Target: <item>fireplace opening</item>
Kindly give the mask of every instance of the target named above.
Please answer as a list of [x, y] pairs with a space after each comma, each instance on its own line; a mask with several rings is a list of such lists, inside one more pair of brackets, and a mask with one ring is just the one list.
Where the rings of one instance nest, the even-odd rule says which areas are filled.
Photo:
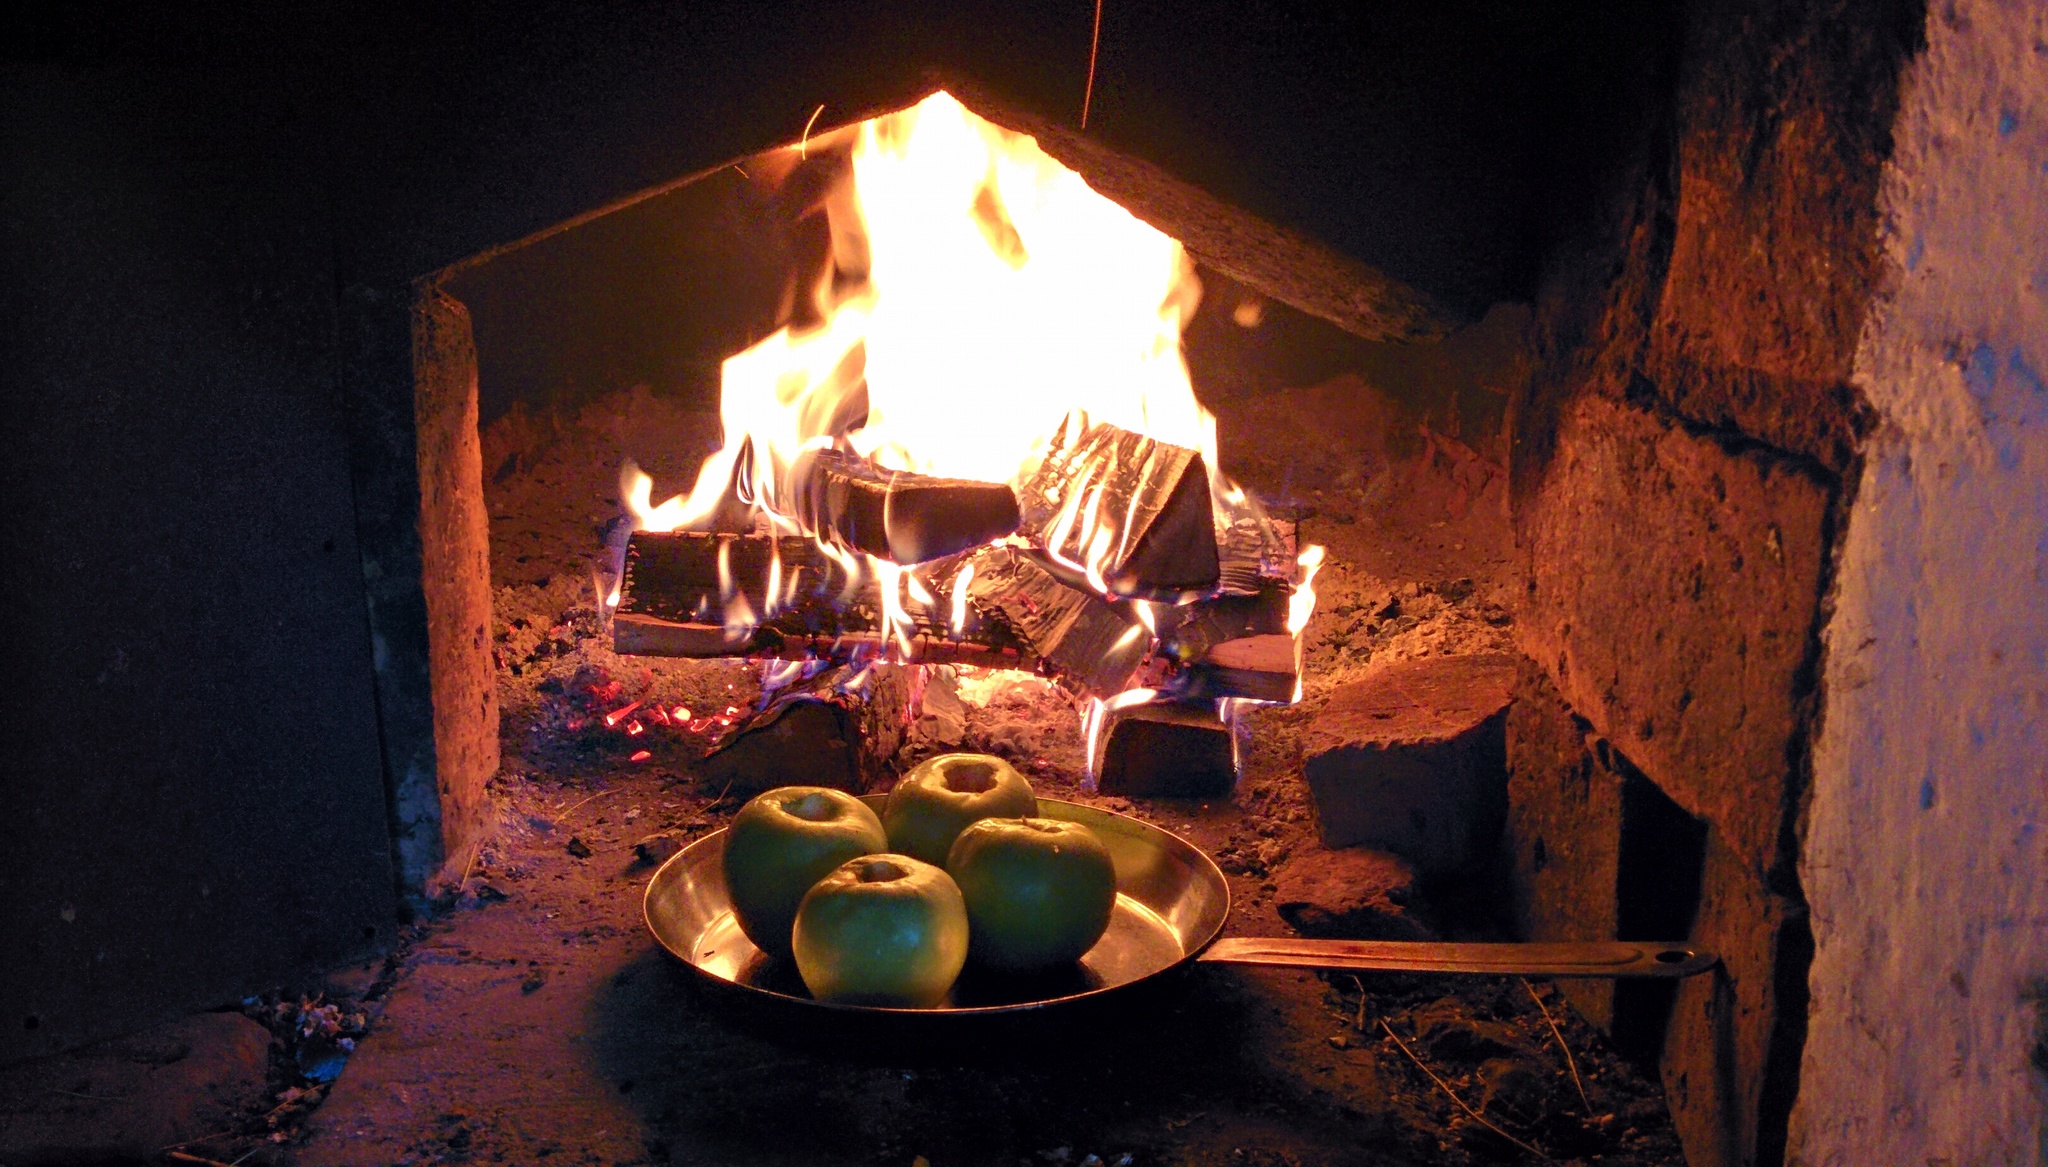
[[[989, 483], [1011, 509], [989, 533], [946, 534], [970, 490], [954, 484], [937, 491], [950, 515], [917, 519], [956, 544], [911, 555], [899, 596], [877, 603], [874, 574], [897, 570], [890, 547], [856, 547], [858, 514], [842, 501], [829, 517], [800, 493], [819, 451], [769, 451], [770, 436], [735, 432], [730, 396], [721, 421], [720, 366], [764, 337], [823, 335], [830, 300], [865, 286], [839, 253], [866, 246], [858, 231], [830, 221], [834, 199], [849, 203], [855, 127], [721, 169], [661, 196], [458, 272], [439, 284], [475, 335], [477, 451], [489, 536], [506, 757], [551, 734], [662, 766], [788, 714], [761, 694], [842, 663], [855, 666], [834, 683], [864, 685], [868, 673], [915, 696], [903, 715], [914, 731], [928, 693], [941, 710], [925, 748], [961, 745], [955, 694], [973, 703], [1027, 692], [1080, 710], [1012, 736], [1018, 763], [1042, 772], [1074, 768], [1088, 788], [1109, 762], [1108, 792], [1228, 794], [1235, 782], [1236, 734], [1218, 714], [1293, 701], [1308, 657], [1341, 674], [1345, 649], [1432, 624], [1433, 642], [1470, 651], [1506, 648], [1503, 410], [1527, 372], [1526, 310], [1508, 304], [1426, 349], [1387, 340], [1387, 331], [1446, 332], [1426, 311], [1345, 331], [1198, 260], [1139, 298], [1141, 314], [1169, 301], [1167, 361], [1185, 364], [1194, 389], [1151, 410], [1200, 410], [1180, 425], [1181, 452], [1200, 490], [1193, 570], [1223, 554], [1230, 581], [1170, 579], [1175, 548], [1160, 556], [1170, 577], [1103, 579], [1071, 530], [1064, 550], [1044, 537], [1050, 523], [1073, 525], [1091, 470], [1084, 449], [1066, 514], [1042, 501], [1035, 538], [1022, 534], [1007, 485]], [[956, 370], [955, 430], [937, 448], [1014, 447], [1033, 456], [1121, 431], [1069, 406], [1034, 404], [1023, 428], [976, 393], [971, 362]], [[1302, 518], [1351, 537], [1380, 595], [1335, 638], [1306, 645], [1289, 625], [1314, 611], [1306, 564], [1323, 554], [1294, 544]], [[811, 419], [830, 457], [898, 477], [885, 496], [900, 518], [920, 476], [861, 458], [845, 434], [876, 443], [859, 363]], [[1206, 739], [1226, 743], [1222, 772], [1196, 780], [1125, 768], [1119, 740], [1148, 732], [1198, 752]], [[1110, 632], [1019, 626], [1021, 615], [1046, 603], [1066, 604]], [[607, 636], [622, 658], [570, 662], [577, 632]], [[897, 765], [872, 757], [834, 782], [864, 790]], [[941, 96], [944, 114], [1025, 144]], [[859, 341], [827, 360], [827, 382], [863, 354]], [[1174, 241], [1088, 191], [1139, 234]], [[705, 673], [677, 658], [710, 660], [711, 691], [681, 679]], [[669, 533], [693, 483], [698, 517]], [[732, 765], [733, 793], [748, 794], [754, 766]], [[1097, 510], [1118, 520], [1136, 514], [1129, 495]], [[1097, 377], [1111, 386], [1145, 377], [1140, 371]], [[973, 635], [945, 627], [964, 612]], [[763, 596], [771, 574], [788, 594]], [[1006, 466], [986, 478], [1025, 480]], [[1346, 616], [1365, 606], [1346, 590]]]
[[[766, 787], [794, 782], [878, 793], [917, 762], [951, 750], [987, 753], [1015, 765], [1040, 793], [1158, 822], [1215, 856], [1232, 885], [1242, 929], [1401, 940], [1515, 936], [1494, 841], [1504, 824], [1503, 716], [1515, 683], [1506, 409], [1532, 376], [1529, 308], [1509, 302], [1459, 324], [1408, 290], [1348, 286], [1295, 238], [1230, 209], [1256, 256], [1193, 254], [1153, 284], [1144, 312], [1169, 304], [1167, 360], [1185, 362], [1188, 398], [1214, 429], [1107, 437], [1067, 405], [1033, 402], [1036, 429], [1018, 432], [999, 399], [982, 418], [972, 370], [950, 392], [955, 444], [1022, 448], [1042, 467], [1073, 447], [1064, 472], [1090, 487], [1089, 441], [1145, 467], [1154, 441], [1195, 469], [1153, 491], [1158, 514], [1193, 480], [1210, 579], [1169, 574], [1203, 558], [1170, 545], [1165, 576], [1148, 580], [1045, 533], [1080, 508], [1034, 507], [1029, 469], [953, 486], [945, 458], [891, 466], [863, 455], [859, 423], [883, 391], [810, 405], [803, 395], [836, 375], [857, 388], [863, 371], [840, 350], [767, 372], [773, 403], [810, 426], [811, 450], [772, 450], [773, 434], [737, 432], [733, 361], [830, 333], [833, 308], [865, 290], [832, 208], [847, 198], [856, 125], [724, 167], [665, 193], [452, 272], [428, 291], [431, 312], [474, 339], [446, 350], [474, 387], [475, 465], [487, 527], [497, 754], [479, 826], [430, 887], [444, 909], [485, 908], [565, 880], [614, 914], [655, 868]], [[1482, 1092], [1540, 1076], [1545, 1140], [1660, 1162], [1677, 1156], [1677, 1134], [1657, 1106], [1656, 1051], [1628, 1027], [1657, 1030], [1669, 996], [1629, 998], [1610, 1045], [1552, 989], [1379, 988], [1332, 977], [1273, 985], [1293, 1026], [1326, 1011], [1342, 1033], [1313, 1038], [1332, 1057], [1379, 1042], [1373, 1076], [1417, 1068], [1359, 1018], [1380, 1018]], [[890, 565], [896, 544], [804, 494], [817, 450], [843, 459], [851, 484], [947, 490], [952, 509], [920, 530], [943, 545]], [[1409, 753], [1441, 789], [1423, 798], [1375, 791], [1355, 773], [1359, 751]], [[1164, 230], [1170, 260], [1173, 180], [1082, 157]], [[1601, 1111], [1631, 1116], [1610, 1131], [1586, 1109], [1545, 1104], [1567, 1047], [1596, 1078]], [[1018, 614], [1061, 603], [1117, 618], [1066, 652]], [[961, 539], [948, 526], [983, 485], [1015, 490], [1016, 510]], [[1661, 895], [1663, 851], [1636, 837], [1632, 895]], [[1173, 657], [1176, 631], [1205, 622], [1231, 668], [1202, 675], [1210, 642]], [[997, 259], [1030, 245], [982, 217], [974, 244]], [[1445, 1098], [1417, 1093], [1395, 1141], [1416, 1139]], [[1374, 713], [1350, 705], [1388, 689], [1421, 696]], [[904, 573], [895, 611], [874, 596], [874, 575]], [[1223, 1072], [1226, 1094], [1272, 1088], [1243, 1068]], [[1630, 929], [1670, 921], [1684, 938], [1686, 919], [1631, 909]], [[1296, 266], [1274, 270], [1261, 248], [1295, 247]], [[1230, 545], [1233, 518], [1255, 532], [1248, 550]], [[776, 592], [807, 569], [821, 581]], [[1333, 312], [1347, 294], [1371, 311]]]
[[[318, 1164], [445, 1159], [796, 1162], [1663, 1162], [2001, 1161], [2038, 1134], [2039, 921], [2025, 914], [2038, 815], [2039, 557], [2023, 523], [2042, 509], [2030, 217], [2043, 117], [2027, 18], [1980, 0], [1944, 8], [1696, 1], [1632, 14], [1405, 4], [1359, 16], [1280, 9], [1004, 15], [1003, 30], [803, 27], [795, 54], [692, 10], [556, 14], [470, 58], [455, 27], [316, 40], [342, 67], [321, 85], [264, 77], [279, 120], [218, 117], [227, 97], [170, 63], [112, 80], [69, 49], [3, 82], [32, 100], [7, 222], [33, 280], [8, 377], [36, 376], [31, 525], [128, 482], [207, 484], [182, 510], [97, 508], [79, 538], [35, 538], [36, 627], [121, 631], [50, 673], [107, 698], [32, 726], [7, 913], [27, 955], [1, 977], [20, 1023], [1, 1056], [51, 1054], [174, 1006], [222, 1007], [154, 1041], [0, 1071], [0, 1159], [123, 1100], [209, 1095], [209, 1067], [271, 1092], [219, 1138], [160, 1123], [82, 1156]], [[1044, 810], [1124, 831], [1148, 870], [1111, 914], [1187, 960], [1117, 983], [1087, 955], [1047, 981], [967, 981], [905, 1031], [819, 1013], [799, 970], [757, 952], [705, 858], [754, 792], [792, 779], [880, 800], [915, 766], [956, 751], [1026, 776]], [[1001, 146], [952, 183], [948, 215], [871, 204], [860, 184], [940, 108], [952, 142]], [[901, 226], [962, 240], [974, 264], [919, 286], [883, 238]], [[1041, 235], [1074, 182], [1139, 237]], [[389, 958], [265, 991], [274, 974], [383, 937], [403, 935]], [[1106, 66], [1086, 128], [1066, 107], [1084, 32]], [[1016, 1022], [947, 1043], [921, 1023], [983, 1008]], [[1002, 289], [1060, 255], [1072, 270], [1043, 303]], [[317, 522], [243, 524], [276, 494]], [[111, 359], [145, 350], [190, 401]], [[305, 543], [327, 568], [265, 572]], [[897, 374], [938, 365], [917, 409]], [[182, 618], [184, 655], [142, 650]]]

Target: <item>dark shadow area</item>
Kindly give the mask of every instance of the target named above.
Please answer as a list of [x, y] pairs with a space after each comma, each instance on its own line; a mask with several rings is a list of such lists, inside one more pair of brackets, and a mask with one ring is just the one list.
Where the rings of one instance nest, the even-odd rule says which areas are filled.
[[[1707, 844], [1707, 824], [1688, 814], [1617, 753], [1608, 754], [1624, 768], [1621, 795], [1621, 838], [1617, 884], [1617, 940], [1675, 940], [1690, 936], [1699, 907]], [[1618, 1051], [1643, 1067], [1653, 1068], [1659, 1058], [1677, 990], [1676, 982], [1621, 980], [1616, 985], [1611, 1036]]]
[[1242, 1126], [1249, 1145], [1280, 1139], [1302, 1163], [1400, 1163], [1369, 1122], [1352, 1123], [1298, 1096], [1299, 1086], [1259, 1067], [1261, 1048], [1275, 1041], [1256, 990], [1227, 971], [1196, 968], [1110, 999], [997, 1018], [862, 1016], [784, 1007], [715, 989], [651, 951], [616, 975], [592, 1014], [592, 1051], [664, 1145], [656, 1161], [670, 1152], [762, 1164], [839, 1160], [855, 1148], [870, 1148], [878, 1159], [929, 1157], [933, 1162], [1012, 1163], [1061, 1146], [1114, 1163], [1124, 1153], [1149, 1162], [1195, 1133], [1179, 1133], [1190, 1124]]

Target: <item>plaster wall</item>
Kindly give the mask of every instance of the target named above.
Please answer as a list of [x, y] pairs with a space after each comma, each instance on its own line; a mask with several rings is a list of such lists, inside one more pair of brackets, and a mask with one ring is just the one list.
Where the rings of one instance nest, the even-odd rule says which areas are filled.
[[1867, 320], [1853, 374], [1878, 416], [1840, 552], [1837, 596], [1826, 638], [1825, 694], [1802, 869], [1815, 931], [1810, 1025], [1791, 1137], [1791, 1162], [1806, 1164], [2030, 1164], [2048, 1161], [2041, 988], [2048, 980], [2048, 8], [2023, 0], [1957, 0], [1930, 13], [1925, 54], [1911, 68], [1883, 190], [1891, 289]]

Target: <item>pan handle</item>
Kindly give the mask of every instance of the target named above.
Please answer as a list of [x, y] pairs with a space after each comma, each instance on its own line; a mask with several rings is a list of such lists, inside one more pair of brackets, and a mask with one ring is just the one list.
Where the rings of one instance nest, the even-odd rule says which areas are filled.
[[1216, 941], [1197, 957], [1203, 962], [1337, 970], [1607, 978], [1686, 978], [1709, 970], [1719, 963], [1718, 957], [1685, 943], [1611, 942], [1465, 943], [1297, 939], [1293, 938], [1224, 938]]

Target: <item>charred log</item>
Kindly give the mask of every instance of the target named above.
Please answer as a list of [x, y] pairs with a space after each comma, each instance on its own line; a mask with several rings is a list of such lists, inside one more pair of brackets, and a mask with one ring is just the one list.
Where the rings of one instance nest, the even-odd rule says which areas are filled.
[[1095, 766], [1101, 793], [1132, 796], [1217, 797], [1229, 794], [1237, 781], [1237, 762], [1232, 730], [1219, 718], [1215, 701], [1174, 701], [1138, 705], [1106, 714], [1108, 721], [1100, 733], [1100, 754]]
[[854, 577], [810, 538], [644, 531], [632, 534], [625, 555], [618, 613], [681, 623], [718, 622], [735, 595], [755, 616], [773, 609], [801, 614], [812, 631], [837, 631], [841, 608], [856, 607], [863, 598]]
[[[1015, 645], [994, 643], [1001, 636], [991, 633], [989, 643], [921, 633], [902, 638], [875, 630], [859, 630], [828, 634], [788, 633], [772, 625], [730, 630], [719, 624], [678, 623], [629, 614], [614, 617], [614, 651], [626, 655], [685, 657], [739, 657], [764, 660], [795, 660], [886, 657], [923, 664], [964, 664], [987, 668], [1031, 669], [1037, 658]], [[906, 639], [910, 649], [902, 651]]]
[[[1117, 595], [1166, 601], [1214, 589], [1219, 579], [1219, 561], [1206, 465], [1198, 450], [1168, 444], [1104, 423], [1089, 425], [1079, 414], [1068, 417], [1039, 468], [1019, 492], [1023, 531], [1055, 557], [1074, 563], [1097, 562], [1108, 589]], [[1107, 549], [1100, 557], [1092, 554], [1098, 541]]]
[[808, 452], [792, 470], [793, 500], [798, 522], [836, 546], [904, 565], [922, 563], [968, 550], [1017, 531], [1019, 520], [1018, 500], [1009, 485], [882, 470], [854, 455], [836, 449]]
[[700, 768], [706, 780], [730, 796], [744, 798], [772, 787], [798, 781], [861, 793], [879, 784], [891, 771], [908, 723], [914, 719], [909, 679], [901, 667], [837, 665], [774, 693], [761, 708], [736, 724], [708, 753]]
[[[904, 659], [903, 640], [909, 640], [908, 659], [930, 663], [963, 663], [1002, 668], [1032, 667], [1034, 656], [1002, 627], [970, 610], [963, 629], [948, 627], [948, 611], [930, 609], [907, 597], [902, 605], [913, 626], [900, 635], [885, 627], [879, 582], [865, 571], [857, 578], [808, 538], [669, 532], [635, 532], [628, 545], [620, 601], [613, 618], [614, 651], [632, 655], [790, 659], [885, 653]], [[727, 597], [736, 595], [745, 606], [745, 617], [726, 625]], [[931, 576], [943, 579], [947, 566], [941, 563]]]
[[1238, 518], [1221, 535], [1219, 546], [1219, 570], [1218, 591], [1224, 594], [1252, 594], [1277, 583], [1291, 592], [1298, 571], [1295, 523], [1257, 515]]
[[1297, 570], [1293, 524], [1261, 518], [1240, 519], [1224, 534], [1220, 594], [1178, 609], [1179, 622], [1162, 632], [1162, 653], [1183, 669], [1169, 686], [1171, 691], [1196, 699], [1231, 697], [1276, 702], [1292, 701], [1299, 676], [1299, 647], [1288, 626]]
[[1062, 676], [1086, 692], [1108, 694], [1123, 690], [1150, 647], [1152, 636], [1126, 604], [1113, 603], [1093, 593], [1069, 586], [1053, 575], [1030, 552], [1008, 547], [991, 547], [968, 560], [974, 571], [967, 588], [968, 605], [1008, 634], [1047, 671]]

